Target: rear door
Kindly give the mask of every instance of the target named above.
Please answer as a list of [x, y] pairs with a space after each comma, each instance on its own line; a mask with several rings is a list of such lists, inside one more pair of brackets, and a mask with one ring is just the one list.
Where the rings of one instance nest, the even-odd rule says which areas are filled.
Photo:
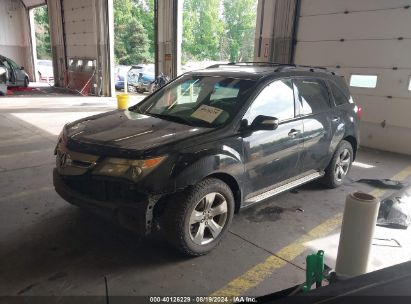
[[278, 128], [272, 131], [258, 131], [251, 134], [243, 139], [245, 160], [245, 170], [249, 196], [248, 197], [255, 195], [270, 189], [275, 184], [294, 176], [298, 173], [299, 154], [302, 148], [302, 136], [303, 126], [301, 120], [297, 117], [296, 112], [293, 90], [293, 85], [291, 79], [284, 79], [280, 80], [276, 80], [266, 85], [250, 106], [244, 117], [250, 125], [258, 115], [264, 115], [278, 118], [280, 122]]
[[294, 81], [294, 90], [297, 103], [300, 108], [300, 114], [303, 124], [303, 147], [301, 155], [301, 171], [304, 172], [312, 170], [324, 170], [328, 164], [332, 156], [333, 150], [331, 145], [336, 126], [334, 109], [331, 104], [329, 91], [323, 80], [312, 78], [296, 78]]
[[24, 71], [21, 70], [21, 66], [17, 65], [13, 60], [8, 59], [9, 62], [14, 72], [14, 74], [16, 78], [16, 85], [22, 85], [24, 84], [25, 76], [26, 76], [24, 72]]

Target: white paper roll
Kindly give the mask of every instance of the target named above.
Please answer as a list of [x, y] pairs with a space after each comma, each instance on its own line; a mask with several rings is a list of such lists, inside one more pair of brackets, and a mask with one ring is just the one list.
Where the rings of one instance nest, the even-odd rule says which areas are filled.
[[338, 250], [336, 265], [336, 272], [339, 277], [348, 277], [357, 276], [366, 273], [372, 240], [378, 214], [379, 204], [379, 200], [373, 196], [365, 193], [357, 192], [347, 196], [344, 212]]

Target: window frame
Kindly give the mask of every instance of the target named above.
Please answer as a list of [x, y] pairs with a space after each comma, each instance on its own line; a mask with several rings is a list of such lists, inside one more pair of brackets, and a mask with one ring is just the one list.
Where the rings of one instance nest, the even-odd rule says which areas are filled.
[[[301, 76], [299, 77], [293, 77], [293, 81], [294, 93], [295, 102], [298, 106], [298, 107], [299, 112], [298, 117], [305, 117], [317, 115], [332, 110], [335, 106], [332, 93], [330, 88], [327, 83], [327, 80], [325, 79], [313, 76], [309, 77], [310, 76]], [[296, 93], [297, 93], [298, 89], [294, 81], [296, 80], [314, 80], [319, 82], [323, 85], [327, 92], [328, 98], [328, 102], [329, 108], [319, 112], [307, 114], [304, 114], [302, 110], [303, 110], [303, 106], [300, 101]]]
[[[240, 123], [245, 120], [247, 120], [249, 124], [253, 123], [247, 119], [248, 114], [251, 107], [263, 91], [263, 90], [273, 83], [277, 81], [279, 81], [290, 80], [294, 87], [293, 78], [294, 77], [280, 77], [278, 78], [272, 78], [269, 80], [261, 84], [259, 88], [256, 90], [256, 94], [252, 97], [250, 102], [246, 104], [244, 113], [242, 115], [241, 113], [241, 118], [239, 121]], [[279, 121], [279, 125], [289, 122], [294, 121], [299, 119], [299, 108], [296, 103], [295, 92], [293, 88], [292, 93], [293, 93], [294, 109], [294, 117], [292, 118], [281, 120]]]
[[[353, 73], [354, 74], [350, 74], [349, 85], [350, 88], [364, 89], [373, 90], [371, 89], [376, 89], [378, 88], [379, 80], [379, 76], [380, 75], [376, 74]], [[370, 87], [358, 86], [354, 86], [351, 84], [353, 75], [354, 76], [371, 76], [376, 77], [375, 87]]]
[[[351, 104], [350, 101], [351, 96], [347, 97], [346, 95], [340, 88], [333, 80], [327, 80], [326, 82], [329, 92], [329, 93], [332, 98], [333, 107], [340, 107], [345, 106]], [[346, 98], [347, 102], [343, 104], [337, 105], [335, 97], [333, 92], [332, 85], [334, 85], [339, 92]]]

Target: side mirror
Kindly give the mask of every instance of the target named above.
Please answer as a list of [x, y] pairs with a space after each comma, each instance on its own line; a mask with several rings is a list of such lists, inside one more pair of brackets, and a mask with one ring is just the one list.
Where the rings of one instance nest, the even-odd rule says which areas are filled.
[[279, 125], [279, 121], [277, 118], [269, 116], [259, 115], [254, 120], [249, 127], [250, 130], [253, 131], [267, 130], [268, 131], [276, 130], [277, 129]]

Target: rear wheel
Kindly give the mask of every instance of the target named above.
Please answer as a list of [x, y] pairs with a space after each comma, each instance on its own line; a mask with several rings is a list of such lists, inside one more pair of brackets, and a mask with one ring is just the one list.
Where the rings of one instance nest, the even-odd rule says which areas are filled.
[[169, 241], [183, 253], [190, 256], [198, 256], [206, 254], [215, 248], [219, 243], [227, 231], [231, 223], [234, 212], [234, 200], [233, 195], [230, 189], [225, 183], [218, 179], [212, 178], [208, 178], [198, 184], [186, 193], [176, 196], [170, 200], [168, 209], [165, 214], [165, 222], [164, 229]]
[[137, 91], [135, 87], [131, 85], [129, 85], [128, 88], [128, 92], [131, 93], [135, 93]]
[[325, 174], [322, 180], [323, 184], [330, 188], [335, 188], [341, 186], [343, 183], [345, 178], [348, 174], [351, 168], [352, 163], [353, 159], [353, 149], [350, 143], [344, 140], [343, 139], [338, 146], [334, 155], [329, 165], [325, 170]]

